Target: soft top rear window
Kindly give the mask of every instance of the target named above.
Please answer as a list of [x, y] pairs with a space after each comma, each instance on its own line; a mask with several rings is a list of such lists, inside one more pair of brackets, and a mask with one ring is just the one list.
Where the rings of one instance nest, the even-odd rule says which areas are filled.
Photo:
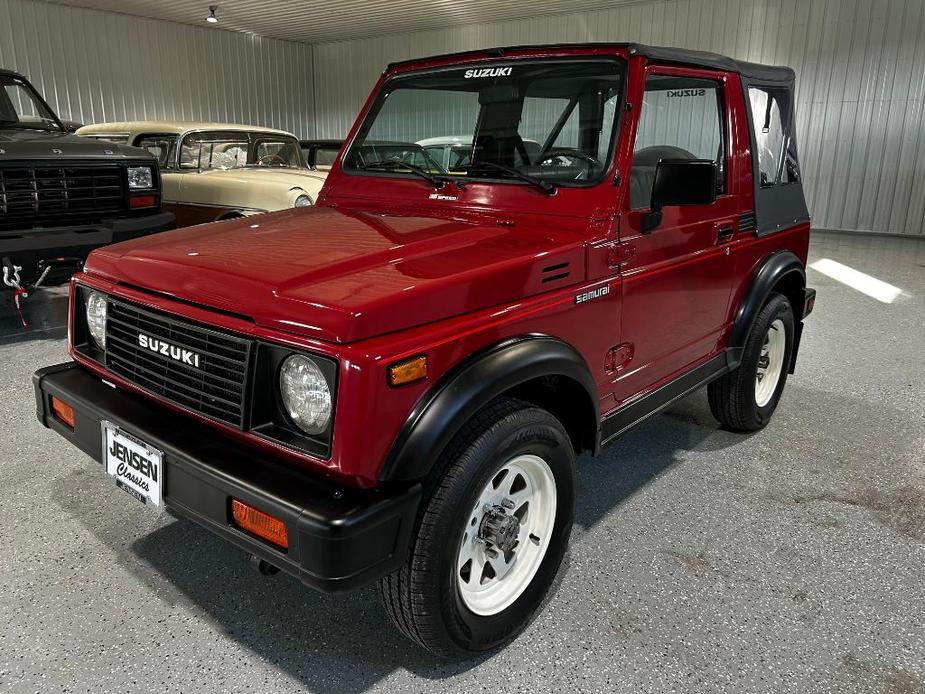
[[[473, 178], [522, 183], [519, 173], [555, 185], [592, 185], [603, 179], [612, 160], [617, 117], [623, 97], [624, 67], [620, 59], [561, 58], [557, 59], [510, 61], [417, 72], [393, 78], [384, 85], [343, 161], [346, 172], [393, 176], [408, 175], [412, 167], [445, 178]], [[458, 142], [471, 155], [448, 162], [433, 149], [434, 140]]]

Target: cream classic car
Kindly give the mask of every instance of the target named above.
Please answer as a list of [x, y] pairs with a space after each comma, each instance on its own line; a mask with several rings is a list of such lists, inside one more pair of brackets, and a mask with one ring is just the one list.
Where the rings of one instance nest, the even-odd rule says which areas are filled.
[[81, 136], [133, 145], [149, 151], [160, 163], [163, 192], [163, 208], [176, 214], [178, 227], [314, 204], [328, 173], [306, 169], [297, 138], [285, 131], [244, 125], [163, 121], [139, 121], [99, 124], [82, 127], [76, 133]]

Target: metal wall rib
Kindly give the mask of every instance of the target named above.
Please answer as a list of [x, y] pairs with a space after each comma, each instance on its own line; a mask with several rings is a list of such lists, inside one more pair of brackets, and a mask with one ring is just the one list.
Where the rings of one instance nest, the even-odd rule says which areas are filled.
[[312, 47], [306, 44], [264, 38], [258, 36], [105, 12], [23, 0], [0, 0], [0, 66], [26, 74], [62, 118], [88, 123], [123, 120], [166, 119], [221, 121], [277, 127], [305, 136], [313, 136]]
[[716, 51], [742, 59], [792, 66], [798, 74], [798, 134], [807, 195], [816, 228], [824, 228], [922, 235], [925, 217], [925, 3], [921, 0], [657, 0], [599, 10], [500, 23], [477, 24], [314, 46], [314, 81], [316, 93], [318, 135], [328, 137], [344, 136], [381, 69], [389, 62], [431, 54], [501, 45], [586, 41], [634, 41]]

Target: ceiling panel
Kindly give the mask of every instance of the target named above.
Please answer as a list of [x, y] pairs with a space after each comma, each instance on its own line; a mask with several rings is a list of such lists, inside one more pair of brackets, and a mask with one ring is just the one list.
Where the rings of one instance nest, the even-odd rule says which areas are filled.
[[112, 11], [134, 15], [236, 31], [248, 32], [270, 37], [313, 43], [327, 42], [479, 22], [515, 20], [529, 17], [596, 9], [639, 0], [546, 0], [542, 3], [520, 0], [383, 0], [376, 2], [354, 0], [315, 0], [310, 3], [299, 0], [228, 0], [215, 2], [219, 23], [210, 25], [205, 22], [210, 1], [168, 0], [66, 0], [57, 4]]

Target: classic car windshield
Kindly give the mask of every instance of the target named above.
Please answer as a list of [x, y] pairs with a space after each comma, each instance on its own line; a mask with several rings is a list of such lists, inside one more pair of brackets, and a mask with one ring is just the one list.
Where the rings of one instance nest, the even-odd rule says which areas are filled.
[[12, 76], [0, 75], [0, 128], [6, 127], [60, 131], [61, 129], [54, 115], [40, 100], [28, 84]]
[[249, 167], [272, 168], [303, 168], [303, 162], [299, 143], [295, 138], [279, 135], [268, 135], [264, 133], [215, 131], [191, 133], [184, 138], [180, 148], [180, 168], [205, 170], [214, 169], [224, 170]]
[[[345, 158], [344, 170], [375, 175], [407, 176], [397, 162], [405, 161], [433, 175], [513, 181], [540, 180], [545, 185], [589, 185], [601, 180], [611, 163], [616, 120], [623, 87], [623, 63], [619, 60], [582, 58], [499, 62], [486, 65], [424, 71], [394, 78], [384, 85]], [[371, 158], [368, 153], [385, 145], [405, 151], [402, 155]]]

